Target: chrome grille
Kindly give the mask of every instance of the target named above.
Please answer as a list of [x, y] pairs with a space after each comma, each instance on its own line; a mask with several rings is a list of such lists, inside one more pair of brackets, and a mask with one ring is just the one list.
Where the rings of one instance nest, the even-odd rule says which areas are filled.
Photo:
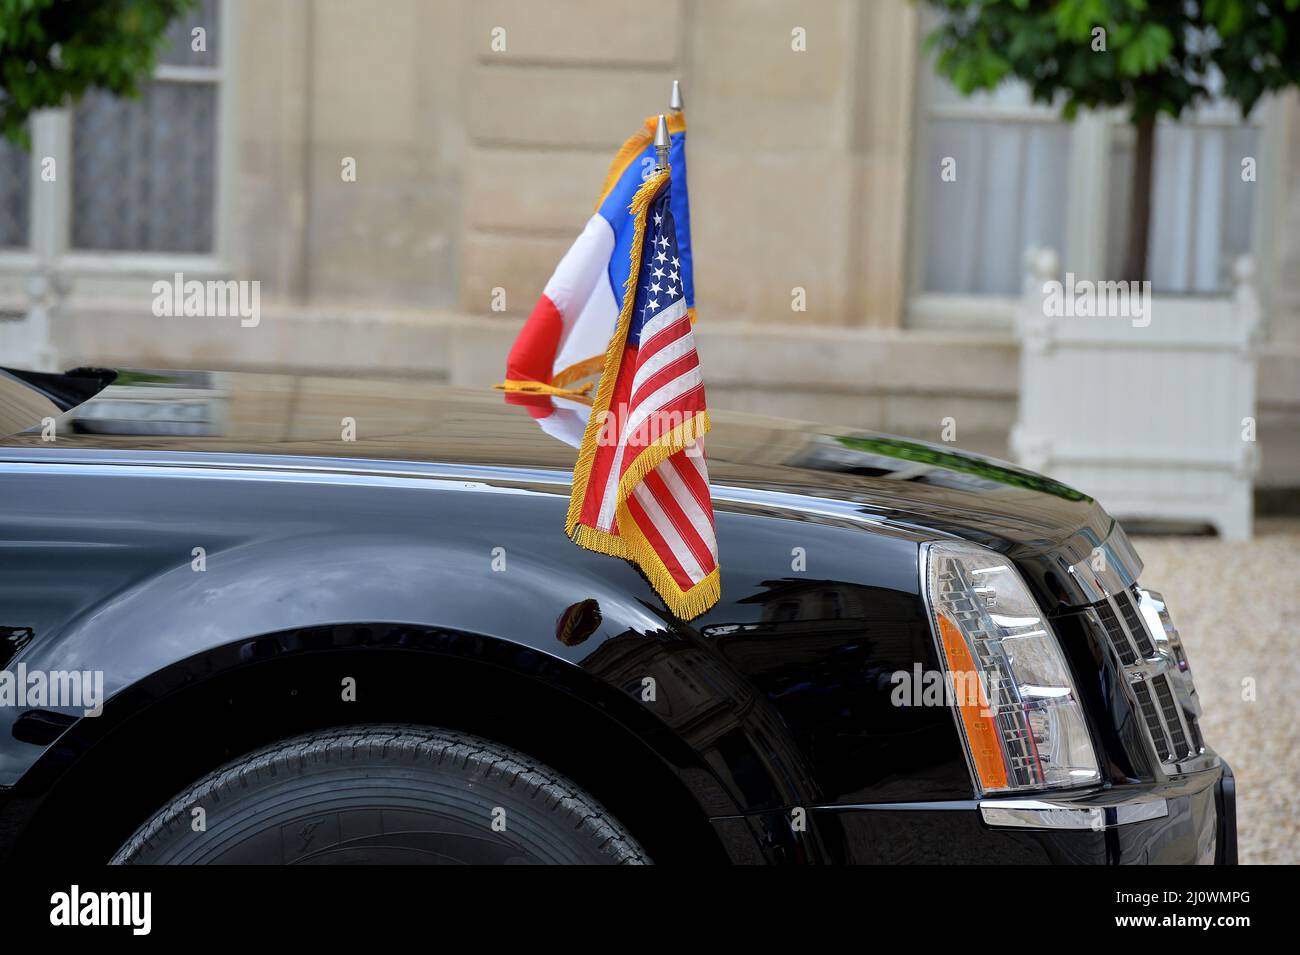
[[1137, 655], [1109, 601], [1101, 601], [1094, 606], [1112, 646], [1124, 666], [1136, 665]]
[[1167, 676], [1161, 675], [1151, 679], [1172, 744], [1172, 753], [1181, 756], [1192, 755], [1183, 726], [1183, 715], [1175, 700]]
[[1159, 714], [1153, 701], [1150, 691], [1145, 683], [1134, 683], [1133, 690], [1149, 734], [1159, 756], [1162, 761], [1168, 761], [1172, 755], [1169, 746]]
[[1134, 603], [1133, 595], [1128, 591], [1124, 591], [1114, 596], [1114, 601], [1118, 606], [1132, 638], [1139, 657], [1143, 659], [1149, 659], [1156, 654], [1150, 637]]
[[1177, 667], [1178, 663], [1168, 651], [1158, 651], [1141, 613], [1134, 593], [1124, 590], [1091, 605], [1095, 616], [1124, 672], [1138, 711], [1154, 749], [1162, 763], [1175, 764], [1195, 756], [1203, 751], [1204, 745], [1194, 711], [1183, 706], [1167, 672], [1168, 667]]

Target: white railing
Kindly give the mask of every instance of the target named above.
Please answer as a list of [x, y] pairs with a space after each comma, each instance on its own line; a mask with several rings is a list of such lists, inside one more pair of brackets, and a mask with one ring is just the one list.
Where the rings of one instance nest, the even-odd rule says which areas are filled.
[[1088, 303], [1088, 287], [1075, 283], [1074, 307], [1062, 308], [1072, 281], [1060, 275], [1056, 253], [1041, 249], [1028, 254], [1026, 286], [1017, 315], [1017, 331], [1021, 342], [1019, 414], [1012, 436], [1012, 452], [1023, 465], [1052, 476], [1092, 496], [1118, 518], [1210, 523], [1225, 539], [1250, 539], [1252, 520], [1252, 481], [1259, 465], [1255, 439], [1256, 335], [1261, 323], [1252, 260], [1244, 256], [1234, 263], [1234, 292], [1227, 296], [1145, 295], [1124, 283], [1107, 285]]

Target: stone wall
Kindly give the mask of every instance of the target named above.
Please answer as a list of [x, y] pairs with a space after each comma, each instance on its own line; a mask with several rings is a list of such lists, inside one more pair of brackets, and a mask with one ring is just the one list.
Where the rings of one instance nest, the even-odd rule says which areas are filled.
[[[240, 224], [234, 256], [238, 270], [262, 279], [272, 299], [303, 304], [447, 308], [492, 317], [492, 289], [505, 289], [506, 315], [526, 315], [553, 266], [585, 222], [614, 149], [645, 117], [666, 107], [671, 80], [680, 77], [686, 92], [701, 317], [780, 324], [895, 327], [899, 321], [903, 283], [915, 12], [906, 0], [818, 3], [665, 0], [648, 11], [630, 0], [439, 2], [389, 0], [381, 17], [345, 0], [243, 4], [240, 58]], [[790, 311], [793, 288], [806, 289], [807, 312]], [[343, 158], [356, 159], [357, 182], [341, 180]], [[803, 29], [805, 51], [792, 50], [794, 29]]]

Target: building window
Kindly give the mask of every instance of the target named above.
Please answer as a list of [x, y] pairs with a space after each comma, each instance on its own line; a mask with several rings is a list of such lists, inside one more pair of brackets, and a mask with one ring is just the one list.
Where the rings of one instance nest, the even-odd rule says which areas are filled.
[[930, 293], [1015, 295], [1022, 285], [1024, 249], [1030, 245], [1063, 248], [1066, 232], [1066, 198], [1070, 143], [1070, 128], [1048, 109], [1031, 104], [1025, 87], [1007, 83], [993, 94], [964, 99], [949, 85], [936, 79], [924, 121], [926, 203], [922, 290]]
[[[947, 81], [935, 75], [931, 57], [919, 61], [908, 323], [920, 327], [1009, 328], [1022, 287], [1026, 251], [1042, 246], [1058, 252], [1063, 270], [1088, 279], [1120, 279], [1131, 211], [1131, 180], [1135, 134], [1123, 110], [1083, 113], [1071, 124], [1060, 119], [1059, 110], [1032, 103], [1024, 84], [1010, 80], [991, 93], [962, 98]], [[1265, 99], [1245, 122], [1234, 104], [1216, 100], [1174, 122], [1162, 118], [1157, 127], [1147, 274], [1155, 292], [1174, 294], [1224, 294], [1231, 288], [1232, 262], [1259, 246], [1257, 234], [1269, 166], [1260, 155], [1269, 151], [1267, 117], [1277, 112], [1277, 102]], [[1242, 159], [1254, 158], [1262, 182], [1242, 180]]]
[[[72, 247], [76, 250], [211, 253], [214, 249], [214, 221], [221, 38], [218, 0], [206, 0], [172, 23], [155, 75], [138, 100], [119, 99], [99, 92], [86, 96], [74, 110], [72, 129]], [[194, 29], [204, 30], [202, 50], [194, 50]]]
[[[71, 272], [118, 272], [124, 276], [173, 267], [221, 272], [223, 206], [228, 200], [233, 157], [233, 71], [230, 44], [236, 0], [203, 0], [170, 25], [152, 78], [143, 85], [139, 99], [118, 98], [93, 90], [71, 109], [44, 110], [33, 115], [31, 153], [0, 143], [0, 270], [21, 271], [31, 267], [30, 253]], [[40, 178], [42, 162], [49, 159], [59, 173], [51, 182]]]
[[[1231, 262], [1252, 249], [1256, 183], [1242, 181], [1242, 157], [1258, 157], [1261, 137], [1258, 127], [1244, 123], [1226, 109], [1215, 109], [1210, 118], [1158, 123], [1156, 133], [1147, 275], [1155, 292], [1178, 293], [1224, 293], [1231, 287]], [[1128, 214], [1134, 142], [1133, 130], [1126, 123], [1114, 129], [1110, 174], [1109, 241], [1106, 262], [1108, 274], [1118, 277], [1125, 249], [1124, 223]]]
[[30, 198], [30, 164], [27, 152], [0, 138], [0, 248], [26, 248], [28, 244], [28, 229]]
[[215, 90], [208, 84], [154, 83], [144, 90], [140, 100], [121, 100], [101, 93], [86, 96], [74, 112], [72, 137], [73, 151], [72, 247], [77, 250], [212, 253], [215, 174]]

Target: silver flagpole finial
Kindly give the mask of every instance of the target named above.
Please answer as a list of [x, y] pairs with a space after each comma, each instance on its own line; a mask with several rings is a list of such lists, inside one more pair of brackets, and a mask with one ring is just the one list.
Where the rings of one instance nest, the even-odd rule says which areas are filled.
[[684, 107], [680, 84], [680, 80], [673, 80], [670, 102], [670, 110], [674, 112], [681, 112]]
[[665, 114], [659, 114], [655, 133], [654, 144], [656, 155], [656, 172], [669, 169], [669, 153], [671, 142]]

